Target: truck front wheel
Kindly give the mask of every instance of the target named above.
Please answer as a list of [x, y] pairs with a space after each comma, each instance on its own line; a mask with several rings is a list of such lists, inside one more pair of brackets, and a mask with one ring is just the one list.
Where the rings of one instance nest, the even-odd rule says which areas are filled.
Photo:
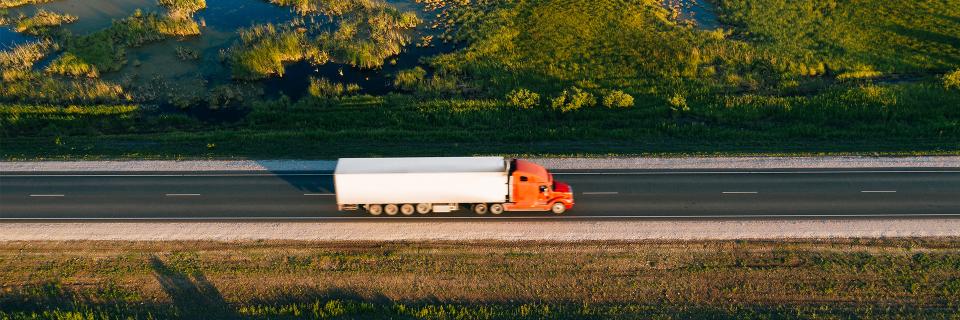
[[552, 205], [551, 210], [554, 214], [561, 214], [565, 212], [566, 211], [566, 207], [563, 203], [559, 202], [557, 202]]

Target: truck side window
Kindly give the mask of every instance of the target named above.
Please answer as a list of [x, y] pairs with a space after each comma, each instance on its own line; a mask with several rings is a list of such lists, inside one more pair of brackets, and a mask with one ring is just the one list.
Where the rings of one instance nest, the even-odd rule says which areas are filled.
[[525, 182], [529, 180], [528, 179], [526, 176], [521, 176], [520, 179], [521, 182]]

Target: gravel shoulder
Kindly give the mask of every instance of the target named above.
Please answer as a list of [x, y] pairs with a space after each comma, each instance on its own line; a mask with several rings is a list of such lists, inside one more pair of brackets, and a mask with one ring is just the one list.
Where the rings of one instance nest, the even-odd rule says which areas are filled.
[[540, 241], [647, 240], [694, 240], [870, 238], [928, 237], [960, 237], [960, 219], [853, 219], [849, 220], [769, 220], [664, 221], [551, 221], [495, 222], [224, 222], [154, 222], [0, 223], [0, 241], [30, 241], [107, 240], [140, 241], [202, 240], [225, 241], [258, 240], [370, 241], [461, 241], [465, 240]]
[[[602, 169], [779, 169], [794, 168], [798, 169], [889, 168], [945, 168], [960, 167], [960, 156], [870, 157], [840, 156], [826, 156], [824, 157], [695, 157], [673, 158], [638, 157], [596, 158], [548, 158], [530, 159], [550, 169], [575, 170]], [[333, 171], [336, 166], [336, 160], [189, 160], [187, 161], [58, 161], [0, 162], [0, 172], [129, 172], [234, 171]]]

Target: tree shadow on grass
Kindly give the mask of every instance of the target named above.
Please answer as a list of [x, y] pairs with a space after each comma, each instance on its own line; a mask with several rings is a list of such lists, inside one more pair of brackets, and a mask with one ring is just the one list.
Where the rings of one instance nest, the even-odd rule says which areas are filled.
[[226, 301], [218, 289], [200, 272], [187, 273], [168, 266], [156, 256], [152, 256], [149, 261], [154, 272], [154, 276], [170, 299], [180, 318], [199, 319], [231, 319], [239, 317], [234, 310]]

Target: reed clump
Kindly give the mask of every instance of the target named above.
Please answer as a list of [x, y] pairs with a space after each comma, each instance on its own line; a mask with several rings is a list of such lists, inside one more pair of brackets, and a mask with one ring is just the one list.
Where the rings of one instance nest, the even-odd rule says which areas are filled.
[[34, 16], [26, 17], [22, 17], [14, 23], [14, 30], [18, 32], [24, 33], [36, 36], [48, 35], [52, 29], [59, 27], [64, 24], [72, 23], [77, 21], [77, 17], [73, 15], [53, 12], [41, 9], [36, 12]]

